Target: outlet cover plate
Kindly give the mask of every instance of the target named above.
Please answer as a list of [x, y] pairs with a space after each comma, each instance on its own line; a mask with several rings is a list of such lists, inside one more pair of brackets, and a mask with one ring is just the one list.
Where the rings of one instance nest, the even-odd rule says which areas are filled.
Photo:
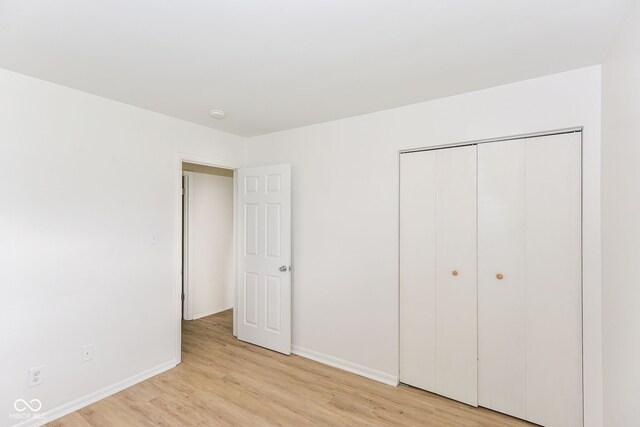
[[34, 387], [39, 385], [43, 383], [44, 375], [44, 367], [45, 366], [42, 365], [29, 369], [28, 374], [28, 387]]

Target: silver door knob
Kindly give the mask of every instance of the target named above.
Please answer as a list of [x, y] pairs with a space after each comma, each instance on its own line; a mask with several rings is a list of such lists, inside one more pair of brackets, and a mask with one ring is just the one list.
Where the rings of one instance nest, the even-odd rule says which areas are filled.
[[279, 267], [280, 272], [286, 272], [288, 268], [286, 267], [288, 266], [283, 265]]

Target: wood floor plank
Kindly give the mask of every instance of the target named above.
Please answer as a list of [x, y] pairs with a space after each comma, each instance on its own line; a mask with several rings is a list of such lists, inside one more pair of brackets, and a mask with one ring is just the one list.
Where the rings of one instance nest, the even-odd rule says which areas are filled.
[[50, 423], [50, 427], [125, 426], [291, 426], [319, 425], [330, 426], [459, 426], [469, 427], [526, 426], [526, 422], [481, 408], [475, 408], [408, 386], [393, 387], [294, 355], [286, 356], [237, 340], [232, 334], [232, 311], [225, 312], [197, 320], [183, 322], [183, 349], [182, 362], [179, 366]]

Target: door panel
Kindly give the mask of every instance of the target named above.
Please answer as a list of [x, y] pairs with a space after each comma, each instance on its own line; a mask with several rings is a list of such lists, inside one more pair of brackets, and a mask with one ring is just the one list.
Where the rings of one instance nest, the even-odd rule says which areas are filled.
[[400, 381], [404, 383], [430, 391], [435, 393], [435, 313], [436, 309], [435, 292], [435, 261], [436, 257], [435, 236], [435, 199], [436, 155], [435, 150], [401, 155], [400, 176], [400, 336]]
[[[525, 140], [481, 144], [478, 148], [478, 401], [479, 405], [526, 419], [525, 321]], [[502, 280], [496, 277], [502, 273]]]
[[243, 292], [240, 294], [243, 295], [243, 303], [242, 305], [244, 314], [243, 318], [245, 324], [257, 327], [258, 325], [258, 275], [253, 273], [245, 273], [244, 275]]
[[248, 203], [244, 205], [244, 221], [242, 222], [244, 230], [244, 256], [254, 255], [252, 256], [258, 255], [258, 237], [259, 233], [258, 228], [258, 204], [250, 204]]
[[436, 393], [477, 407], [477, 209], [477, 146], [470, 146], [436, 151], [436, 298]]
[[581, 133], [573, 133], [531, 139], [526, 142], [526, 246], [527, 260], [526, 312], [527, 414], [530, 421], [548, 426], [582, 426], [582, 315], [581, 236]]
[[291, 275], [289, 268], [291, 261], [291, 169], [289, 164], [241, 169], [237, 173], [238, 191], [237, 204], [238, 223], [238, 338], [245, 341], [287, 354], [291, 353]]

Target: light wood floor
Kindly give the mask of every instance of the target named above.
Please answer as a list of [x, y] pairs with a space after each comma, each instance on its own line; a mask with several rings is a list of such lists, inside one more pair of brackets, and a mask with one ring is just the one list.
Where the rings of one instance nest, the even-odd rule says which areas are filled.
[[231, 310], [195, 321], [183, 322], [183, 361], [179, 366], [53, 422], [48, 426], [140, 426], [155, 425], [178, 426], [205, 426], [228, 425], [254, 426], [275, 425], [297, 426], [315, 424], [338, 426], [362, 425], [417, 426], [524, 426], [528, 423], [485, 409], [474, 408], [407, 386], [392, 387], [294, 355], [286, 356], [239, 341], [232, 336], [232, 315]]

